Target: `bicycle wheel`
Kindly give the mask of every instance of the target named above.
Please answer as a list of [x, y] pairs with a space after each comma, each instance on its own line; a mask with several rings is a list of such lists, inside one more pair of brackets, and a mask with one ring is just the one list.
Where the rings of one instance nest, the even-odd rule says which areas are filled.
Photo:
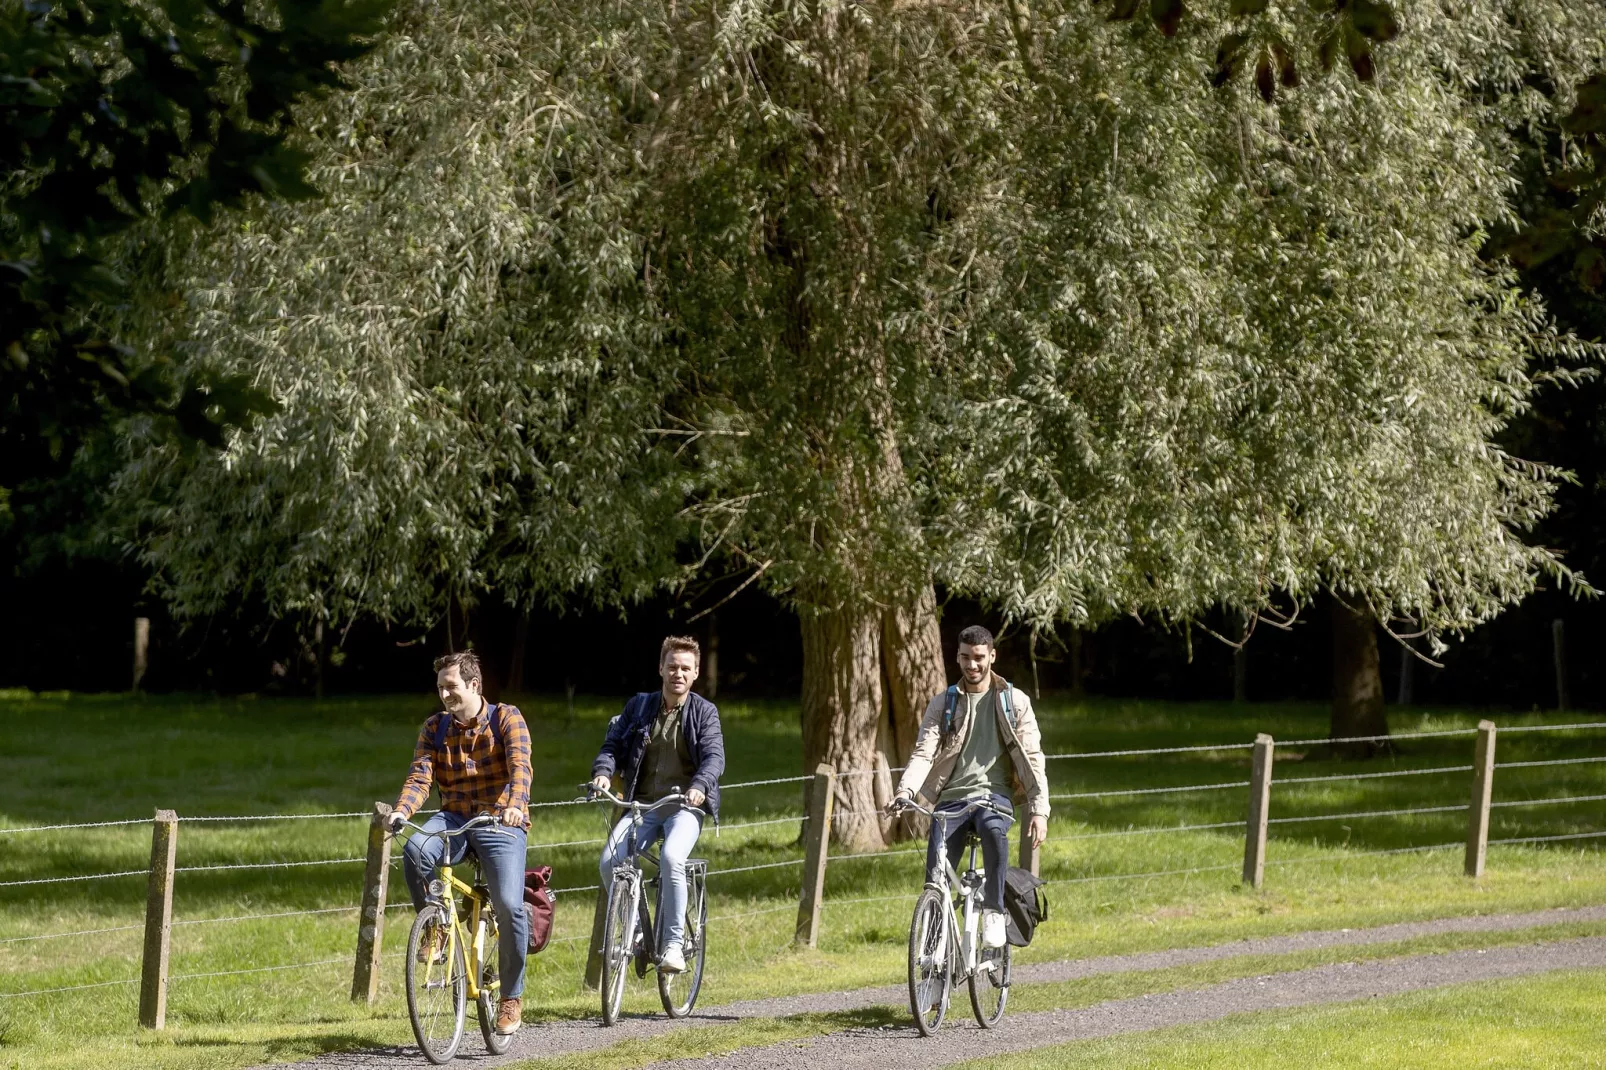
[[[459, 943], [443, 954], [424, 950], [430, 948], [437, 926], [449, 932], [451, 921], [448, 913], [437, 904], [429, 904], [416, 918], [409, 936], [405, 970], [407, 1004], [413, 1032], [423, 1054], [431, 1063], [444, 1064], [453, 1058], [463, 1035], [466, 1006], [467, 974], [463, 949]], [[421, 953], [427, 956], [427, 961], [420, 962]]]
[[[996, 1025], [1003, 1015], [1009, 992], [1012, 947], [1006, 943], [1001, 949], [982, 949], [977, 971], [971, 974], [968, 983], [971, 1003], [977, 1022], [986, 1030]], [[992, 963], [992, 969], [985, 969], [988, 963]]]
[[921, 1034], [929, 1037], [936, 1033], [946, 1014], [951, 990], [955, 949], [949, 930], [949, 909], [946, 894], [935, 888], [925, 888], [917, 899], [911, 924], [908, 957], [908, 983], [911, 1009]]
[[476, 1002], [476, 1011], [483, 1040], [488, 1052], [499, 1055], [505, 1053], [511, 1045], [514, 1036], [496, 1033], [497, 1006], [500, 996], [499, 949], [499, 930], [496, 916], [490, 902], [485, 902], [481, 916], [479, 937], [481, 946], [480, 961], [479, 995]]
[[632, 881], [618, 878], [611, 883], [604, 939], [601, 984], [601, 998], [604, 1023], [610, 1026], [617, 1022], [622, 1001], [626, 975], [630, 962], [635, 934]]
[[706, 917], [707, 911], [705, 891], [706, 860], [694, 859], [686, 862], [686, 876], [688, 891], [682, 944], [687, 967], [684, 972], [667, 974], [660, 968], [658, 972], [658, 988], [663, 1007], [670, 1018], [682, 1018], [688, 1015], [694, 1006], [699, 992], [704, 969], [706, 948]]

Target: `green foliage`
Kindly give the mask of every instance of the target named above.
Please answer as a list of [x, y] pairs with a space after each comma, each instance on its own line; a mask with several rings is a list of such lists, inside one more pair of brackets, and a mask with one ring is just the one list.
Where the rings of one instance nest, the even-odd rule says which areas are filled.
[[[1558, 376], [1593, 352], [1559, 333], [1505, 269], [1478, 256], [1488, 228], [1511, 218], [1512, 130], [1574, 106], [1528, 85], [1572, 86], [1606, 50], [1606, 19], [1544, 0], [1484, 0], [1451, 14], [1425, 6], [1397, 16], [1373, 3], [1197, 13], [1167, 35], [1115, 24], [1079, 0], [1001, 9], [980, 5], [533, 6], [508, 2], [404, 9], [380, 52], [352, 71], [356, 87], [306, 115], [326, 202], [258, 210], [168, 249], [167, 277], [186, 302], [163, 326], [221, 374], [252, 373], [284, 406], [258, 430], [235, 436], [221, 461], [143, 446], [121, 487], [140, 524], [135, 538], [182, 612], [214, 612], [248, 589], [278, 612], [425, 618], [485, 590], [524, 603], [577, 590], [618, 604], [722, 564], [811, 610], [891, 600], [932, 577], [1029, 620], [1096, 620], [1132, 610], [1180, 620], [1222, 603], [1256, 610], [1327, 587], [1437, 633], [1474, 627], [1563, 567], [1520, 537], [1546, 510], [1557, 473], [1493, 448], [1493, 435], [1529, 403], [1537, 353]], [[1323, 26], [1373, 42], [1397, 36], [1378, 78], [1303, 77]], [[1224, 78], [1221, 47], [1234, 46], [1292, 94]]]
[[225, 432], [274, 407], [247, 372], [200, 369], [190, 375], [170, 353], [139, 351], [107, 332], [101, 313], [127, 300], [126, 284], [108, 262], [115, 238], [154, 214], [182, 209], [206, 220], [217, 206], [237, 206], [255, 194], [296, 200], [312, 193], [303, 176], [307, 156], [286, 141], [293, 105], [340, 84], [332, 65], [360, 57], [386, 0], [281, 0], [265, 7], [188, 0], [83, 2], [8, 2], [0, 11], [0, 219], [0, 378], [5, 383], [0, 448], [8, 455], [7, 487], [58, 476], [83, 442], [124, 412], [150, 413], [184, 438], [220, 446]]

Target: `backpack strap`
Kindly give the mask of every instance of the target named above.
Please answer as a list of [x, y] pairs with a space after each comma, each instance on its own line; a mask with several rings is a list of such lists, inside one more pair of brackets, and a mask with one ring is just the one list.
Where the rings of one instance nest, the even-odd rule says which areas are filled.
[[941, 731], [943, 737], [950, 736], [954, 730], [954, 718], [958, 702], [958, 685], [950, 685], [947, 689], [945, 695], [945, 703]]
[[1003, 714], [1012, 731], [1018, 728], [1012, 698], [1013, 688], [1007, 681], [1003, 681], [1003, 687], [998, 691]]

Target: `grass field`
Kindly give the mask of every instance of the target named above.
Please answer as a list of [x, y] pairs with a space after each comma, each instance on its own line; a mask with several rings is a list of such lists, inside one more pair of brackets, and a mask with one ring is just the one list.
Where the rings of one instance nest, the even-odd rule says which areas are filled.
[[986, 1059], [964, 1064], [962, 1070], [1055, 1070], [1072, 1065], [1084, 1070], [1278, 1070], [1291, 1065], [1313, 1070], [1440, 1070], [1445, 1067], [1474, 1067], [1492, 1070], [1583, 1070], [1606, 1067], [1606, 1017], [1599, 1012], [1606, 995], [1606, 972], [1577, 971], [1534, 978], [1451, 987], [1361, 1003], [1257, 1014], [1140, 1035], [1050, 1047], [1019, 1056]]
[[[231, 1067], [365, 1044], [405, 1042], [409, 1034], [397, 985], [406, 910], [392, 911], [384, 1000], [374, 1009], [349, 1003], [350, 965], [361, 863], [179, 873], [168, 1030], [152, 1035], [134, 1027], [138, 975], [143, 877], [0, 887], [0, 1067]], [[1593, 839], [1491, 847], [1488, 876], [1474, 883], [1460, 876], [1460, 849], [1372, 855], [1463, 840], [1462, 811], [1274, 825], [1265, 890], [1240, 887], [1241, 827], [1120, 836], [1128, 830], [1242, 821], [1246, 790], [1243, 788], [1058, 801], [1042, 869], [1053, 885], [1054, 916], [1025, 957], [1037, 960], [1213, 942], [1311, 928], [1352, 927], [1425, 917], [1606, 902], [1606, 872]], [[312, 702], [8, 695], [0, 698], [0, 882], [144, 869], [149, 857], [149, 825], [5, 834], [6, 827], [148, 817], [156, 806], [190, 817], [350, 812], [395, 797], [429, 696]], [[791, 951], [799, 866], [713, 876], [707, 1002], [899, 981], [910, 903], [922, 877], [916, 855], [835, 860], [828, 873], [824, 934], [818, 951]], [[1088, 703], [1041, 702], [1048, 751], [1082, 752], [1244, 741], [1238, 750], [1051, 761], [1055, 794], [1240, 782], [1248, 778], [1249, 741], [1258, 730], [1289, 739], [1321, 735], [1326, 711], [1308, 707]], [[363, 851], [364, 819], [181, 823], [179, 867], [357, 859]], [[1273, 818], [1465, 804], [1468, 772], [1279, 785]], [[700, 849], [715, 870], [798, 859], [797, 825], [730, 826], [798, 814], [802, 787], [788, 784], [728, 791], [719, 834], [706, 830]], [[524, 701], [536, 744], [536, 800], [572, 799], [617, 700]], [[557, 942], [531, 963], [526, 1017], [594, 1015], [596, 998], [579, 986], [592, 893], [560, 895]], [[795, 705], [724, 703], [730, 782], [797, 774], [800, 763]], [[1473, 739], [1464, 735], [1403, 741], [1395, 756], [1364, 763], [1336, 761], [1319, 745], [1278, 749], [1278, 779], [1470, 765]], [[1499, 803], [1606, 794], [1606, 763], [1499, 769], [1494, 793]], [[1497, 809], [1493, 838], [1600, 832], [1600, 801]], [[1606, 756], [1606, 731], [1585, 730], [1502, 735], [1500, 762]], [[537, 808], [531, 843], [601, 839], [602, 816], [592, 807]], [[555, 868], [559, 888], [596, 884], [596, 843], [535, 851]], [[1442, 711], [1393, 711], [1396, 731], [1469, 728], [1477, 715]], [[103, 983], [110, 986], [16, 998], [12, 993]], [[649, 1011], [657, 997], [639, 985], [626, 1002]], [[221, 919], [308, 910], [332, 913], [235, 921]], [[1537, 715], [1497, 719], [1504, 727], [1543, 723]], [[49, 934], [106, 929], [88, 935], [36, 940]]]

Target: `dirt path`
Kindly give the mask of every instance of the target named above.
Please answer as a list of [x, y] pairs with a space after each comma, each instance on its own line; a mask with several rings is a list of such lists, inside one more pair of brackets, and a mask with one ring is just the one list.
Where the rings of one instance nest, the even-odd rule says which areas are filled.
[[[1007, 1029], [983, 1033], [969, 1018], [967, 996], [956, 991], [953, 1017], [969, 1027], [945, 1029], [940, 1054], [910, 1028], [856, 1030], [728, 1055], [718, 1060], [721, 1067], [793, 1067], [817, 1070], [823, 1058], [836, 1070], [862, 1066], [876, 1070], [915, 1069], [990, 1054], [1216, 1017], [1237, 1012], [1344, 1000], [1453, 983], [1582, 966], [1606, 966], [1606, 937], [1542, 945], [1463, 952], [1319, 968], [1278, 975], [1275, 984], [1251, 978], [1204, 989], [1162, 994], [1075, 1010], [1010, 1015]], [[1557, 924], [1606, 920], [1606, 905], [1520, 914], [1441, 919], [1352, 930], [1321, 931], [1243, 940], [1226, 944], [1019, 966], [1015, 972], [1018, 983], [1072, 980], [1104, 974], [1159, 969], [1250, 955], [1277, 954], [1332, 947], [1373, 945], [1444, 933], [1506, 932]], [[679, 1028], [751, 1018], [852, 1010], [879, 1005], [905, 1006], [907, 990], [901, 985], [738, 1002], [704, 1009], [678, 1024], [656, 1014], [630, 1018], [607, 1030], [595, 1020], [526, 1025], [505, 1057], [485, 1057], [471, 1023], [460, 1061], [465, 1066], [489, 1067], [512, 1061], [604, 1047], [625, 1039], [652, 1037]], [[421, 1065], [416, 1048], [400, 1047], [328, 1054], [293, 1066], [297, 1070], [360, 1070]]]

